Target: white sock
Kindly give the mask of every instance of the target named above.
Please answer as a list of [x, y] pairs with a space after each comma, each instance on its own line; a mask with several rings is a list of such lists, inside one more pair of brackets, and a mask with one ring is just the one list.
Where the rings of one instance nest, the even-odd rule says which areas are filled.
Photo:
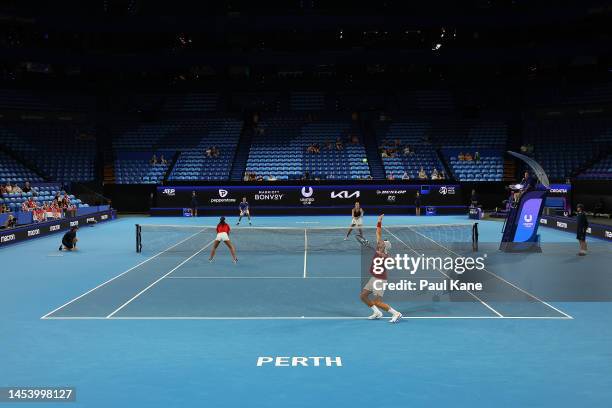
[[395, 314], [400, 313], [398, 312], [394, 309], [391, 307], [390, 306], [388, 312], [392, 314]]
[[372, 305], [371, 308], [375, 313], [381, 313], [381, 312], [377, 306], [376, 305]]

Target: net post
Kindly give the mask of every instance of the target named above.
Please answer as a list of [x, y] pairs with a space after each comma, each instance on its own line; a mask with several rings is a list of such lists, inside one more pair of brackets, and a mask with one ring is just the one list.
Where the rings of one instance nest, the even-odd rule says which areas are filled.
[[141, 225], [139, 224], [135, 224], [136, 230], [136, 252], [139, 253], [140, 253], [142, 249], [141, 232]]
[[472, 248], [473, 252], [477, 252], [478, 250], [478, 234], [479, 236], [478, 228], [478, 224], [479, 223], [475, 222], [472, 227]]

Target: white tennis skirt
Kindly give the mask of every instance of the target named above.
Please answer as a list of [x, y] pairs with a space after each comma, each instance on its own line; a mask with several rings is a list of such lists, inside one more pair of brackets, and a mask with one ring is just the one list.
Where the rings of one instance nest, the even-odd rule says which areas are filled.
[[360, 218], [352, 218], [352, 225], [360, 227], [363, 224], [362, 217], [358, 217]]
[[218, 233], [216, 237], [216, 241], [224, 242], [230, 240], [229, 236], [227, 232], [220, 232], [222, 233]]

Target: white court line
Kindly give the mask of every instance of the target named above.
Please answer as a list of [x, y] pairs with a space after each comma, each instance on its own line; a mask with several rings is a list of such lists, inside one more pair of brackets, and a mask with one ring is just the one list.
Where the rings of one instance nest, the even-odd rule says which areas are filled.
[[52, 314], [69, 305], [96, 290], [120, 277], [144, 264], [156, 258], [160, 255], [175, 247], [202, 232], [204, 230], [200, 230], [181, 241], [141, 262], [118, 275], [104, 282], [84, 293], [64, 304], [60, 306], [48, 313], [41, 317], [41, 319], [46, 319]]
[[[110, 318], [101, 316], [52, 316], [46, 320], [104, 320], [108, 321], [117, 320], [229, 320], [255, 320], [266, 321], [285, 320], [368, 320], [367, 316], [280, 316], [276, 317], [272, 316], [268, 317], [247, 316], [243, 317], [220, 317], [198, 316], [115, 316]], [[490, 315], [486, 316], [404, 316], [401, 318], [406, 320], [417, 319], [428, 320], [443, 319], [466, 320], [569, 320], [573, 319], [563, 316], [497, 316]], [[381, 319], [388, 319], [391, 317], [384, 317]]]
[[307, 229], [304, 229], [304, 261], [303, 278], [306, 279], [307, 275], [307, 254], [308, 242]]
[[214, 243], [216, 241], [212, 240], [206, 245], [201, 248], [196, 252], [165, 274], [156, 280], [127, 301], [116, 309], [113, 312], [106, 316], [106, 318], [110, 318], [144, 293], [176, 270], [199, 254], [204, 250]]
[[[500, 317], [505, 317], [495, 309], [489, 305], [472, 292], [468, 290], [467, 293], [468, 293], [473, 297], [476, 299], [483, 305]], [[403, 241], [401, 239], [391, 232], [385, 227], [385, 229], [388, 233], [394, 237], [405, 246], [415, 253], [415, 254], [419, 255], [416, 251], [409, 246]], [[439, 272], [450, 280], [450, 276], [439, 270], [437, 271]]]
[[[522, 292], [528, 296], [542, 303], [550, 308], [567, 317], [568, 318], [573, 319], [573, 317], [559, 309], [544, 301], [532, 294], [517, 286], [496, 274], [484, 268], [482, 270], [495, 277], [518, 290]], [[418, 232], [413, 230], [413, 231], [427, 239], [457, 256], [461, 256], [459, 254], [430, 238]]]

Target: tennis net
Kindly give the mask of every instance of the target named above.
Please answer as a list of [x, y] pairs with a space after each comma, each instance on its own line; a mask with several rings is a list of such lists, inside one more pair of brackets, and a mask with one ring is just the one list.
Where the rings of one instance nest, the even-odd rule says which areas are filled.
[[[343, 240], [347, 231], [347, 227], [321, 227], [307, 228], [285, 227], [242, 227], [232, 229], [230, 236], [232, 242], [240, 252], [249, 252], [272, 253], [282, 251], [286, 253], [295, 252], [360, 252], [361, 246], [356, 239]], [[418, 251], [441, 247], [463, 249], [473, 242], [474, 232], [472, 224], [423, 224], [419, 225], [403, 225], [385, 226], [383, 230], [383, 238], [391, 241], [398, 251], [407, 246]], [[136, 252], [154, 253], [161, 252], [195, 252], [207, 245], [216, 238], [216, 227], [211, 226], [136, 224]], [[376, 239], [374, 226], [365, 226], [361, 228], [365, 239], [373, 243]], [[359, 232], [356, 227], [351, 234], [355, 235]]]

